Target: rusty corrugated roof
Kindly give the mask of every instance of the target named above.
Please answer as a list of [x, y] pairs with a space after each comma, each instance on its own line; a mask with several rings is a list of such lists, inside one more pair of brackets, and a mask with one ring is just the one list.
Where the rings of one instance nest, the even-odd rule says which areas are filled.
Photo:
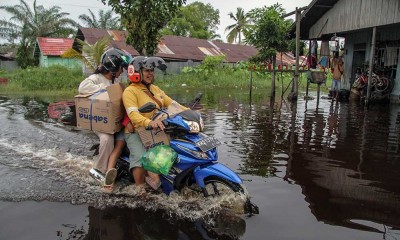
[[[282, 55], [281, 57], [281, 53], [277, 53], [276, 56], [276, 64], [279, 65], [295, 65], [296, 63], [296, 57], [291, 53], [282, 53]], [[301, 65], [305, 65], [306, 63], [305, 56], [299, 56], [299, 64]]]
[[[166, 35], [161, 38], [159, 43], [157, 56], [167, 59], [179, 61], [185, 61], [189, 60], [198, 61], [202, 61], [207, 55], [220, 55], [225, 54], [227, 58], [227, 62], [235, 62], [248, 60], [248, 58], [257, 54], [258, 50], [252, 46], [248, 46], [214, 42], [203, 39], [192, 38], [177, 36]], [[126, 33], [125, 31], [121, 31], [89, 28], [79, 28], [77, 38], [85, 41], [90, 44], [94, 44], [96, 41], [104, 36], [112, 35], [113, 39], [109, 45], [123, 49], [127, 51], [134, 56], [140, 55], [132, 46], [126, 45], [125, 41]]]
[[38, 37], [37, 40], [38, 45], [40, 50], [43, 55], [48, 56], [59, 56], [63, 53], [68, 49], [71, 48], [74, 41], [74, 39], [64, 38], [54, 38]]
[[[247, 45], [241, 45], [217, 42], [204, 39], [192, 38], [179, 36], [165, 35], [160, 40], [158, 47], [156, 56], [172, 61], [185, 61], [189, 60], [196, 61], [202, 61], [207, 56], [226, 55], [226, 61], [230, 63], [234, 63], [247, 60], [258, 53], [257, 48]], [[138, 56], [139, 54], [132, 46], [125, 44], [127, 32], [123, 31], [88, 28], [79, 28], [77, 35], [78, 38], [85, 41], [90, 44], [93, 44], [101, 38], [109, 35], [113, 36], [110, 46], [124, 49], [134, 56]], [[283, 64], [295, 64], [295, 58], [290, 54], [284, 52], [282, 60]], [[277, 64], [280, 64], [280, 53], [277, 53]], [[300, 63], [303, 61], [300, 58]]]
[[158, 51], [157, 56], [168, 59], [185, 60], [201, 61], [207, 56], [215, 56], [225, 54], [218, 47], [211, 42], [205, 39], [190, 38], [186, 37], [178, 36], [167, 35], [162, 37], [158, 45]]
[[212, 42], [226, 55], [228, 63], [229, 62], [237, 62], [245, 60], [247, 60], [251, 57], [256, 55], [258, 52], [257, 48], [253, 47], [253, 46], [224, 43], [218, 42]]
[[136, 56], [140, 54], [131, 46], [126, 44], [126, 33], [125, 31], [113, 30], [99, 29], [93, 28], [82, 28], [82, 27], [78, 29], [77, 38], [82, 39], [80, 40], [85, 41], [89, 44], [92, 45], [96, 43], [99, 39], [105, 36], [113, 36], [113, 40], [112, 38], [110, 45], [111, 47], [115, 47], [126, 50], [128, 52], [134, 56]]

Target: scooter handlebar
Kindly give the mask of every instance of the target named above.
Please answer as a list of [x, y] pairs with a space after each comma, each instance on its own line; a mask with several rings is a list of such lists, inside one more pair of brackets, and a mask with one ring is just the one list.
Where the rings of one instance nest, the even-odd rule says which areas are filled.
[[[166, 127], [168, 126], [168, 122], [166, 120], [162, 120], [163, 125]], [[153, 127], [149, 125], [150, 126], [145, 127], [145, 130], [153, 130]]]

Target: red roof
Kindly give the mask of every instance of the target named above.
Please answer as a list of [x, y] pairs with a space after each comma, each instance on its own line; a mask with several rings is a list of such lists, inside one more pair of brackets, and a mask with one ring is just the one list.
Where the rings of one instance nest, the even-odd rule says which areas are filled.
[[74, 39], [66, 38], [54, 38], [38, 37], [37, 41], [41, 52], [43, 55], [47, 56], [51, 55], [52, 56], [59, 56], [64, 53], [67, 49], [71, 48], [74, 41]]

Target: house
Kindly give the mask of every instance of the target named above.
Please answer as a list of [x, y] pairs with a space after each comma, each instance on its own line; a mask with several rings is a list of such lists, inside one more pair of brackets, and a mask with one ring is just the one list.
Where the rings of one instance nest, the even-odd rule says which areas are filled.
[[[395, 0], [313, 0], [305, 11], [302, 12], [300, 26], [300, 39], [307, 40], [334, 41], [342, 37], [345, 41], [343, 52], [345, 66], [343, 88], [350, 89], [351, 85], [355, 79], [355, 74], [357, 69], [367, 70], [371, 59], [374, 67], [384, 71], [385, 76], [393, 78], [394, 86], [391, 92], [391, 100], [395, 102], [400, 102], [400, 65], [398, 64], [400, 60], [400, 0]], [[371, 56], [371, 52], [375, 53]]]
[[12, 49], [14, 50], [4, 51], [6, 52], [0, 52], [0, 69], [10, 70], [18, 68], [18, 65], [15, 59], [16, 57], [16, 49]]
[[[156, 56], [162, 57], [167, 63], [169, 72], [179, 72], [182, 67], [189, 66], [194, 66], [200, 64], [206, 56], [226, 55], [226, 63], [234, 64], [240, 61], [245, 61], [257, 54], [258, 50], [252, 46], [223, 43], [201, 39], [167, 35], [162, 37], [159, 42]], [[132, 46], [126, 44], [126, 37], [127, 35], [125, 31], [110, 30], [90, 28], [78, 28], [76, 38], [86, 42], [89, 44], [93, 44], [101, 38], [105, 36], [113, 36], [109, 46], [120, 48], [125, 50], [134, 56], [138, 56], [139, 52], [135, 50]], [[78, 50], [78, 44], [76, 40], [73, 45], [74, 49]]]
[[[156, 56], [163, 58], [166, 62], [168, 67], [167, 70], [170, 73], [178, 73], [183, 67], [190, 66], [195, 66], [201, 63], [206, 56], [213, 56], [226, 55], [225, 64], [233, 65], [241, 61], [246, 61], [250, 58], [258, 53], [258, 49], [252, 46], [226, 43], [201, 39], [178, 36], [166, 35], [160, 39], [157, 49], [157, 53]], [[126, 38], [127, 34], [125, 31], [90, 28], [84, 28], [80, 27], [75, 37], [92, 45], [105, 36], [112, 36], [112, 40], [110, 42], [110, 47], [115, 47], [126, 50], [128, 52], [133, 56], [138, 56], [140, 53], [131, 46], [126, 44]], [[286, 65], [295, 65], [295, 57], [290, 53], [277, 54], [277, 64]], [[73, 46], [74, 49], [79, 51], [79, 45], [77, 41], [74, 41]], [[302, 55], [299, 62], [305, 64], [305, 59]]]
[[38, 37], [35, 47], [34, 56], [39, 58], [39, 67], [48, 67], [52, 65], [61, 65], [66, 66], [70, 68], [78, 67], [82, 67], [81, 62], [75, 59], [71, 58], [62, 58], [61, 56], [67, 49], [71, 48], [74, 41], [74, 39], [66, 38], [56, 38]]

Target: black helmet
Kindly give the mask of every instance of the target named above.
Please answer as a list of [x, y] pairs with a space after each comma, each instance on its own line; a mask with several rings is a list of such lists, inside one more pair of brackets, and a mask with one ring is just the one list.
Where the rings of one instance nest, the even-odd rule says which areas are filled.
[[121, 67], [123, 68], [127, 68], [129, 63], [132, 59], [131, 55], [127, 52], [117, 48], [111, 48], [102, 54], [101, 59], [101, 63], [105, 69], [109, 71], [114, 73], [118, 71]]
[[130, 65], [133, 65], [134, 69], [134, 70], [138, 72], [140, 68], [139, 64], [145, 59], [147, 58], [144, 56], [136, 56], [134, 57], [133, 57], [130, 63]]
[[158, 57], [145, 57], [142, 61], [138, 62], [139, 70], [144, 68], [147, 69], [152, 69], [157, 68], [164, 71], [165, 69], [166, 71], [167, 66], [165, 62], [162, 58]]

